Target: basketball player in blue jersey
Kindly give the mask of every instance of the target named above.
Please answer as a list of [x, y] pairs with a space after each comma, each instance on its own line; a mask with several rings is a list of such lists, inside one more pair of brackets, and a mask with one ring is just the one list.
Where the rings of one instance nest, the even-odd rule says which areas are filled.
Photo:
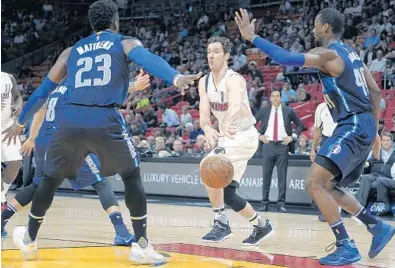
[[94, 31], [92, 35], [82, 39], [73, 46], [63, 51], [45, 79], [29, 99], [16, 123], [6, 130], [5, 141], [18, 135], [29, 118], [41, 108], [48, 96], [58, 85], [61, 80], [65, 78], [64, 84], [67, 88], [62, 105], [57, 105], [55, 110], [59, 128], [53, 133], [51, 141], [47, 148], [44, 166], [44, 176], [33, 198], [27, 229], [23, 227], [17, 227], [13, 233], [14, 242], [27, 258], [35, 258], [37, 250], [37, 234], [44, 217], [52, 202], [55, 191], [65, 178], [76, 177], [79, 168], [89, 152], [97, 155], [100, 161], [100, 174], [105, 177], [118, 174], [122, 177], [125, 188], [125, 202], [129, 210], [137, 243], [133, 243], [129, 259], [137, 263], [148, 264], [162, 263], [165, 257], [154, 250], [147, 237], [147, 209], [146, 198], [139, 167], [139, 157], [123, 118], [116, 108], [123, 103], [127, 95], [129, 79], [128, 60], [135, 62], [151, 74], [157, 76], [183, 90], [200, 78], [201, 74], [191, 75], [180, 75], [163, 59], [147, 51], [137, 39], [119, 35], [119, 17], [116, 4], [110, 0], [100, 0], [90, 5], [88, 13], [89, 21]]
[[[1, 214], [1, 236], [6, 238], [7, 234], [5, 230], [5, 226], [13, 215], [31, 202], [35, 192], [43, 177], [44, 173], [44, 162], [45, 152], [53, 132], [57, 129], [56, 115], [55, 110], [56, 105], [61, 105], [61, 100], [68, 87], [61, 85], [55, 89], [48, 99], [47, 104], [42, 107], [35, 115], [31, 126], [29, 138], [24, 143], [21, 150], [24, 155], [29, 155], [34, 148], [35, 150], [35, 174], [33, 179], [33, 183], [19, 191]], [[97, 193], [103, 208], [108, 214], [116, 233], [114, 241], [114, 246], [130, 246], [134, 240], [134, 236], [130, 234], [123, 220], [117, 200], [111, 186], [110, 182], [102, 177], [99, 172], [100, 164], [97, 156], [90, 154], [86, 158], [78, 173], [77, 178], [70, 180], [69, 181], [75, 191], [82, 189], [88, 186], [92, 186]], [[141, 72], [132, 86], [131, 90], [142, 90], [149, 85], [149, 75], [144, 75]]]
[[323, 46], [307, 53], [293, 53], [285, 50], [254, 34], [254, 19], [251, 23], [246, 10], [240, 10], [240, 13], [236, 12], [235, 20], [243, 37], [251, 42], [279, 64], [287, 66], [308, 67], [314, 67], [318, 69], [325, 99], [334, 120], [338, 125], [334, 131], [333, 136], [327, 139], [318, 153], [309, 171], [306, 184], [306, 188], [317, 204], [327, 221], [330, 225], [336, 238], [336, 251], [318, 260], [322, 265], [346, 265], [360, 260], [360, 255], [353, 241], [348, 236], [338, 211], [338, 205], [363, 222], [373, 237], [371, 246], [368, 254], [370, 258], [376, 257], [384, 248], [394, 235], [395, 229], [390, 225], [374, 217], [349, 193], [343, 187], [349, 185], [358, 179], [363, 171], [366, 160], [371, 149], [373, 149], [373, 155], [378, 159], [380, 146], [380, 139], [377, 132], [380, 112], [380, 90], [372, 76], [355, 51], [346, 44], [339, 41], [344, 29], [344, 16], [334, 8], [327, 8], [320, 11], [315, 20], [314, 36]]

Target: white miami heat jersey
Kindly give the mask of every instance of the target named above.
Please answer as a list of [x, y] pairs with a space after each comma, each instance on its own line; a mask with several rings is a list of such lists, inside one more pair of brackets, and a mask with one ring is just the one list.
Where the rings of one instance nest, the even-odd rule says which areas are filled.
[[1, 127], [2, 131], [11, 126], [13, 122], [12, 115], [12, 95], [11, 90], [13, 86], [11, 79], [9, 74], [2, 72], [1, 73]]
[[[221, 133], [222, 131], [222, 124], [225, 117], [227, 113], [228, 107], [228, 93], [226, 87], [226, 82], [229, 77], [233, 75], [240, 75], [229, 68], [217, 86], [214, 83], [213, 77], [211, 71], [208, 75], [208, 79], [206, 91], [210, 102], [211, 111], [216, 118], [219, 122], [219, 127]], [[249, 103], [247, 91], [246, 90], [242, 98], [243, 104], [241, 109], [237, 114], [235, 120], [239, 121], [237, 132], [245, 131], [255, 125], [256, 121], [251, 111]]]

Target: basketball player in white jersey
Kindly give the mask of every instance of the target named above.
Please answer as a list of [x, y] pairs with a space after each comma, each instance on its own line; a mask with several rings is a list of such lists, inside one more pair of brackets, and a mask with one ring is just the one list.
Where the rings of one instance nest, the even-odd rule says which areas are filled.
[[[15, 78], [11, 75], [1, 71], [1, 130], [2, 132], [12, 125], [14, 121], [13, 117], [15, 113], [21, 109], [23, 105], [23, 101], [18, 89], [17, 88], [17, 84]], [[21, 164], [22, 157], [19, 151], [21, 147], [20, 140], [16, 139], [12, 142], [3, 141], [4, 135], [2, 133], [1, 154], [1, 162], [7, 165], [3, 174], [1, 198], [2, 208], [6, 206], [6, 194], [11, 184], [15, 179], [18, 174]]]
[[[201, 163], [208, 157], [217, 154], [224, 154], [232, 163], [235, 171], [232, 183], [223, 189], [215, 189], [205, 186], [214, 212], [214, 227], [202, 240], [209, 242], [219, 242], [232, 236], [232, 232], [225, 213], [225, 204], [250, 221], [254, 225], [253, 233], [242, 243], [246, 245], [255, 245], [272, 232], [272, 226], [268, 220], [263, 220], [254, 210], [250, 204], [236, 193], [239, 184], [246, 169], [248, 160], [252, 158], [258, 147], [258, 132], [254, 126], [256, 122], [249, 105], [245, 80], [242, 76], [228, 68], [228, 61], [231, 49], [231, 43], [229, 39], [222, 37], [213, 37], [208, 40], [207, 56], [211, 72], [199, 80], [200, 108], [200, 123], [209, 146], [215, 149], [203, 159]], [[219, 122], [219, 133], [211, 126], [210, 117], [212, 112]]]

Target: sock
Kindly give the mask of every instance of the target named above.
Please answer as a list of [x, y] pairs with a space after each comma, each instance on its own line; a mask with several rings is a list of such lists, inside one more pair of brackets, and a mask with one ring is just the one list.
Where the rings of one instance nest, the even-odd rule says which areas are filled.
[[336, 238], [336, 241], [340, 241], [342, 240], [349, 239], [348, 233], [347, 232], [345, 228], [342, 220], [340, 220], [340, 221], [334, 224], [330, 225], [334, 234]]
[[357, 218], [368, 227], [370, 228], [377, 224], [378, 222], [378, 221], [366, 208], [362, 207], [361, 208], [357, 214], [354, 216]]
[[[144, 248], [146, 247], [143, 240], [148, 241], [146, 233], [147, 225], [147, 218], [145, 217], [142, 219], [133, 219], [132, 217], [132, 223], [135, 234], [136, 240], [141, 247]], [[140, 240], [143, 241], [140, 245]], [[144, 239], [141, 239], [142, 238]]]
[[11, 184], [8, 184], [3, 182], [3, 191], [1, 193], [1, 201], [2, 203], [7, 202], [6, 195], [8, 191], [9, 187], [10, 189]]
[[266, 226], [266, 221], [260, 216], [255, 212], [254, 216], [252, 216], [249, 220], [253, 225], [257, 226], [262, 227], [262, 228]]
[[114, 212], [110, 214], [109, 217], [114, 227], [116, 234], [123, 238], [126, 238], [130, 236], [129, 232], [123, 220], [122, 215], [120, 212]]
[[226, 216], [225, 208], [223, 207], [219, 208], [215, 208], [213, 209], [214, 213], [214, 220], [217, 220], [224, 224], [228, 225], [229, 224]]
[[[6, 222], [18, 211], [10, 204], [8, 204], [6, 209], [3, 211], [1, 215], [2, 223], [3, 225], [3, 221]], [[2, 227], [3, 229], [3, 226]]]
[[35, 241], [37, 236], [38, 231], [43, 221], [44, 217], [37, 217], [31, 214], [29, 216], [28, 228], [28, 232], [29, 236], [32, 241]]

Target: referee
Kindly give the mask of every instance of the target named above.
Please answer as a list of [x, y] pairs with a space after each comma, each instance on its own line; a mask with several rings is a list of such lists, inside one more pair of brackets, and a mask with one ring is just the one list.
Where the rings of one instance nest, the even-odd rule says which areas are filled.
[[[316, 155], [317, 147], [319, 143], [320, 148], [328, 138], [332, 136], [332, 134], [335, 129], [337, 125], [333, 120], [327, 105], [324, 101], [318, 105], [316, 109], [315, 114], [314, 131], [310, 157], [311, 161], [314, 162]], [[319, 211], [319, 220], [323, 222], [327, 221]]]

